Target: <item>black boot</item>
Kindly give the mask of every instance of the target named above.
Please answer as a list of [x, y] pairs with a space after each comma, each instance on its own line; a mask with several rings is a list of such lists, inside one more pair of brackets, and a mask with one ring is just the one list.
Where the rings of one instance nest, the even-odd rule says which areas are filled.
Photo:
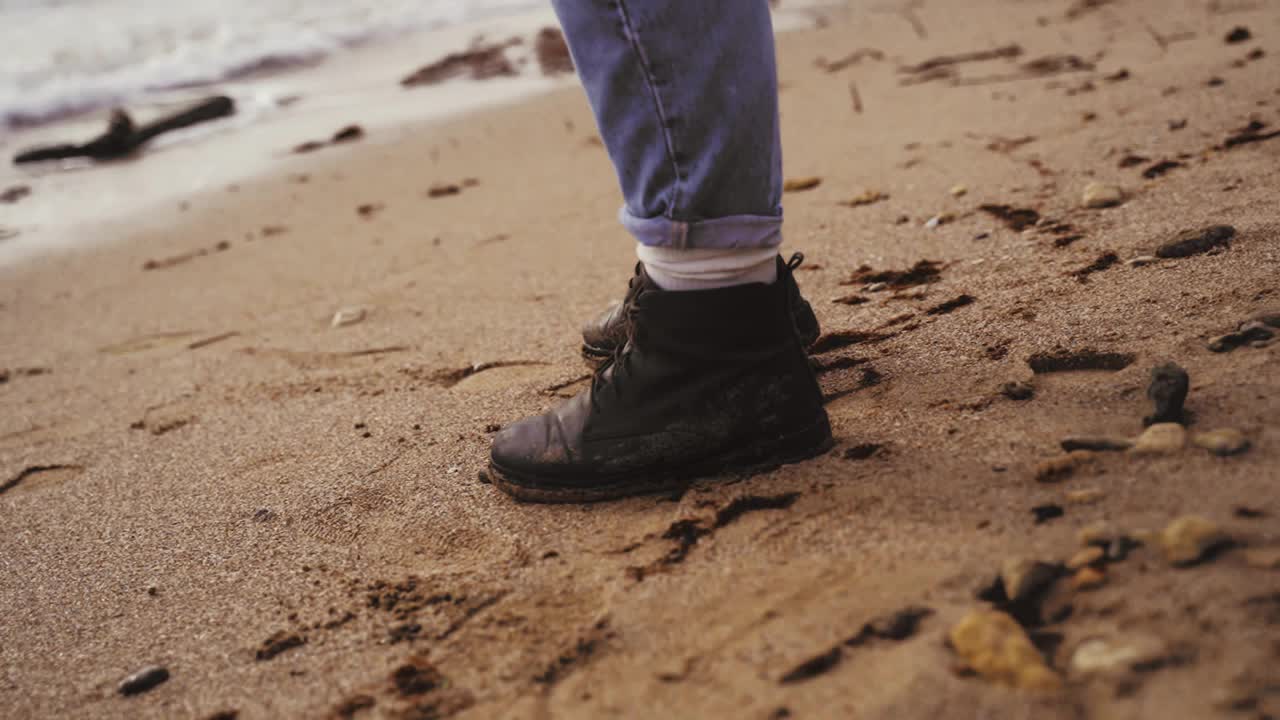
[[833, 442], [819, 387], [797, 334], [789, 289], [785, 283], [742, 285], [718, 290], [670, 292], [659, 289], [640, 268], [625, 306], [629, 339], [595, 375], [590, 388], [550, 412], [518, 422], [497, 434], [491, 448], [490, 473], [493, 484], [520, 500], [542, 502], [585, 502], [682, 487], [696, 477], [775, 466], [812, 457], [830, 448]]
[[[583, 341], [582, 352], [585, 359], [593, 364], [602, 362], [612, 355], [625, 341], [627, 333], [626, 322], [626, 307], [630, 304], [637, 286], [641, 264], [637, 263], [636, 270], [623, 301], [614, 303], [599, 316], [583, 326]], [[802, 253], [795, 253], [785, 263], [780, 255], [777, 259], [778, 269], [778, 282], [786, 287], [793, 312], [794, 323], [802, 344], [806, 349], [815, 342], [820, 334], [820, 326], [811, 306], [802, 296], [793, 275], [794, 270], [803, 263], [804, 257]]]

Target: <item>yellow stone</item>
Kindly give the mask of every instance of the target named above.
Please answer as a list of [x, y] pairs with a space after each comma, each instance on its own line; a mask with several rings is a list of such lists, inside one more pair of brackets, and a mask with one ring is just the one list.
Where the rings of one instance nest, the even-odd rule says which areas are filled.
[[1137, 438], [1129, 452], [1140, 455], [1151, 455], [1168, 454], [1179, 451], [1185, 447], [1187, 440], [1187, 432], [1182, 425], [1175, 423], [1160, 423], [1152, 425]]
[[1096, 546], [1091, 546], [1078, 551], [1067, 563], [1067, 567], [1073, 570], [1077, 570], [1091, 566], [1097, 563], [1105, 557], [1105, 552], [1103, 548]]
[[1228, 428], [1222, 428], [1197, 435], [1194, 439], [1194, 444], [1216, 455], [1223, 456], [1229, 456], [1243, 452], [1249, 448], [1250, 442], [1239, 430]]
[[988, 680], [1013, 687], [1037, 691], [1055, 691], [1061, 686], [1061, 678], [1045, 664], [1040, 653], [1031, 642], [1022, 627], [1010, 616], [1002, 612], [991, 610], [973, 610], [950, 630], [949, 639], [952, 647], [968, 666]]
[[1212, 548], [1219, 546], [1228, 539], [1227, 535], [1213, 522], [1198, 516], [1184, 516], [1174, 520], [1160, 533], [1160, 540], [1166, 559], [1172, 564], [1182, 566], [1195, 564]]
[[1085, 567], [1078, 570], [1071, 580], [1071, 585], [1074, 590], [1081, 591], [1085, 591], [1095, 589], [1104, 585], [1107, 579], [1105, 573], [1095, 568], [1089, 567]]
[[784, 184], [784, 192], [795, 192], [809, 190], [817, 187], [823, 180], [819, 177], [803, 177], [786, 180]]
[[1262, 569], [1280, 569], [1280, 547], [1268, 547], [1266, 548], [1254, 548], [1246, 550], [1243, 554], [1245, 561], [1249, 566]]
[[888, 195], [878, 190], [867, 190], [840, 204], [850, 207], [857, 207], [869, 205], [888, 199]]
[[1108, 544], [1120, 535], [1118, 531], [1105, 521], [1097, 521], [1081, 528], [1077, 534], [1078, 543], [1083, 547]]
[[1096, 488], [1088, 488], [1076, 490], [1068, 491], [1065, 496], [1067, 502], [1075, 504], [1093, 504], [1098, 502], [1105, 497], [1105, 492]]

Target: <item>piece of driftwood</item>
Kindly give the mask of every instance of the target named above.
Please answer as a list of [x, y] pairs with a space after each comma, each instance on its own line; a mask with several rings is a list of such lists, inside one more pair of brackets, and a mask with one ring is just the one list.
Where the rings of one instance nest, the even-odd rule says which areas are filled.
[[136, 125], [128, 113], [120, 109], [113, 111], [106, 132], [85, 144], [61, 144], [30, 149], [19, 153], [13, 158], [14, 164], [21, 164], [81, 157], [86, 157], [97, 160], [109, 160], [127, 156], [135, 152], [143, 145], [160, 134], [232, 115], [235, 111], [234, 100], [225, 96], [217, 96], [205, 100], [189, 108], [142, 125]]

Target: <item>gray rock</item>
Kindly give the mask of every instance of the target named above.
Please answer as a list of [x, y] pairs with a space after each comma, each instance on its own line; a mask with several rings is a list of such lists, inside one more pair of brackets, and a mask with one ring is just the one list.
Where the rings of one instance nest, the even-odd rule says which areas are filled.
[[119, 682], [117, 689], [119, 693], [126, 696], [135, 695], [151, 690], [169, 679], [170, 673], [165, 667], [156, 665], [144, 668], [128, 676]]
[[1151, 372], [1147, 395], [1154, 405], [1154, 413], [1144, 419], [1144, 425], [1150, 425], [1161, 423], [1183, 423], [1183, 409], [1189, 388], [1189, 375], [1183, 368], [1171, 362], [1167, 362], [1155, 367]]
[[1184, 231], [1173, 239], [1160, 245], [1154, 254], [1160, 258], [1182, 258], [1204, 253], [1218, 247], [1228, 247], [1236, 232], [1234, 227], [1227, 225], [1217, 225], [1193, 230]]

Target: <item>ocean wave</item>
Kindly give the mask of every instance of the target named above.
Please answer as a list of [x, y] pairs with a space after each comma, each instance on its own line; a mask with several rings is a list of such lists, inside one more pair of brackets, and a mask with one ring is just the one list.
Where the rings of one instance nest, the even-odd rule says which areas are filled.
[[315, 64], [340, 51], [395, 36], [538, 8], [537, 0], [229, 0], [191, 5], [164, 0], [0, 0], [0, 45], [8, 48], [0, 59], [0, 126], [12, 129], [44, 123], [153, 94], [204, 86], [255, 75]]

